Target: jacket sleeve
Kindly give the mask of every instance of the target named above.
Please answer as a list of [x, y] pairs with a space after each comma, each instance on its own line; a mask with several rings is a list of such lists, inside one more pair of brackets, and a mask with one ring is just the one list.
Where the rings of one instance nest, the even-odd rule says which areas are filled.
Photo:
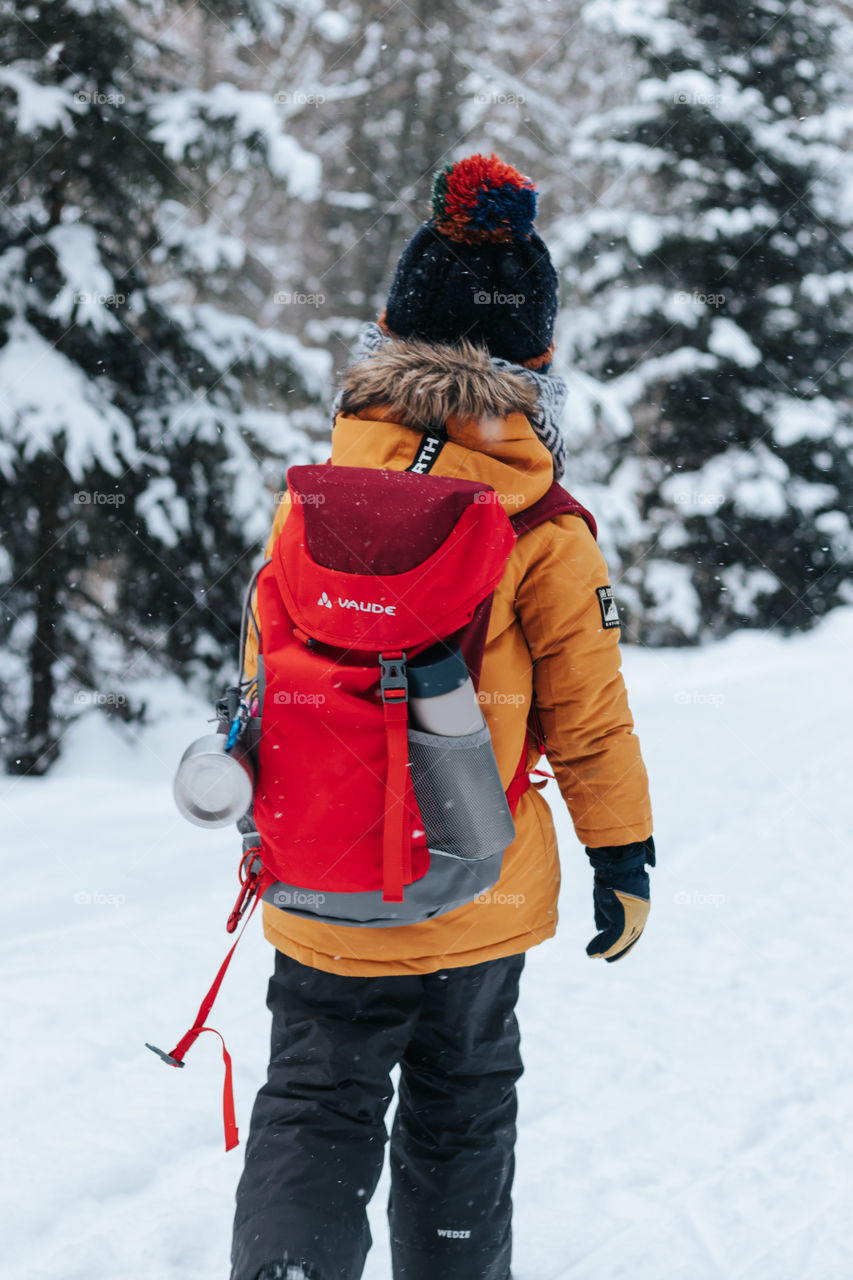
[[[244, 667], [246, 677], [251, 680], [257, 676], [258, 656], [258, 640], [250, 619], [247, 631], [247, 636], [244, 654]], [[264, 555], [264, 560], [268, 560], [271, 555], [273, 546], [283, 528], [290, 506], [289, 494], [285, 493], [276, 511], [270, 536], [267, 543]], [[251, 603], [252, 614], [257, 625], [260, 626], [257, 611], [257, 591], [254, 591]]]
[[545, 736], [545, 750], [581, 843], [590, 847], [615, 846], [646, 839], [653, 830], [647, 778], [620, 668], [619, 627], [605, 627], [597, 588], [609, 585], [607, 566], [584, 520], [566, 514], [522, 536], [530, 541], [530, 558], [516, 593], [516, 607], [533, 662], [534, 701]]

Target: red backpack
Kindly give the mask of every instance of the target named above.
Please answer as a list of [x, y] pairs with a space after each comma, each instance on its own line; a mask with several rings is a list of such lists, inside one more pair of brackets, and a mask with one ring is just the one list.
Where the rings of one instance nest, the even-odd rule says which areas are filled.
[[[406, 663], [439, 644], [459, 647], [476, 689], [493, 594], [516, 538], [509, 521], [488, 485], [400, 471], [320, 466], [292, 468], [287, 475], [292, 509], [257, 583], [261, 725], [254, 809], [263, 865], [276, 879], [264, 896], [283, 909], [346, 925], [400, 925], [441, 913], [472, 899], [497, 882], [503, 852], [515, 834], [493, 759], [488, 730], [461, 745], [442, 737], [426, 761], [418, 755], [430, 745], [408, 725]], [[431, 817], [441, 806], [442, 787], [447, 789], [447, 805], [463, 827], [448, 851], [444, 832], [433, 836]], [[456, 786], [461, 771], [472, 780], [467, 794]]]
[[[255, 832], [245, 835], [241, 893], [226, 927], [233, 932], [250, 903], [252, 912], [261, 897], [288, 912], [341, 925], [399, 927], [449, 911], [476, 898], [498, 881], [504, 851], [514, 836], [511, 814], [529, 784], [526, 743], [515, 775], [504, 793], [486, 728], [456, 742], [419, 733], [407, 723], [407, 664], [435, 646], [459, 648], [475, 688], [479, 679], [494, 591], [517, 537], [561, 512], [581, 515], [595, 534], [594, 519], [556, 483], [536, 504], [509, 520], [490, 485], [418, 473], [327, 465], [289, 468], [287, 482], [292, 508], [268, 560], [257, 573], [256, 619], [247, 594], [247, 619], [258, 633], [257, 718], [249, 722], [245, 739], [256, 744]], [[201, 1031], [235, 947], [231, 948], [190, 1030], [164, 1060], [177, 1067]], [[238, 1143], [230, 1087], [230, 1060], [222, 1042], [226, 1067], [225, 1112], [227, 1149]]]

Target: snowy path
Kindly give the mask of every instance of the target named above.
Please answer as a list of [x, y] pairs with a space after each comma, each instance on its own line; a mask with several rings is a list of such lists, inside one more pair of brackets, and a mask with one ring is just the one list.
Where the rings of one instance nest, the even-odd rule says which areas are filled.
[[[853, 1166], [850, 912], [853, 893], [852, 679], [853, 610], [843, 610], [812, 635], [791, 640], [745, 634], [701, 652], [625, 652], [632, 702], [652, 778], [661, 864], [653, 879], [653, 910], [646, 936], [631, 958], [616, 967], [589, 962], [582, 949], [593, 932], [589, 870], [564, 815], [560, 817], [565, 866], [560, 936], [529, 955], [521, 1012], [528, 1073], [522, 1082], [515, 1257], [516, 1280], [848, 1280], [853, 1271], [849, 1218]], [[221, 1061], [216, 1040], [203, 1036], [183, 1073], [167, 1070], [141, 1047], [147, 1038], [168, 1048], [190, 1018], [225, 949], [224, 918], [232, 902], [233, 833], [196, 832], [173, 812], [168, 783], [180, 746], [202, 730], [198, 707], [182, 696], [171, 720], [147, 730], [140, 745], [93, 719], [74, 728], [64, 760], [48, 781], [2, 779], [0, 809], [8, 851], [2, 908], [4, 1024], [4, 1273], [17, 1280], [226, 1280], [232, 1199], [242, 1152], [223, 1155], [219, 1119]], [[214, 1016], [234, 1055], [238, 1118], [243, 1134], [266, 1060], [268, 947], [253, 922], [239, 950]], [[365, 1280], [389, 1280], [383, 1182], [371, 1208], [375, 1243]], [[197, 889], [186, 898], [169, 876], [174, 864]]]

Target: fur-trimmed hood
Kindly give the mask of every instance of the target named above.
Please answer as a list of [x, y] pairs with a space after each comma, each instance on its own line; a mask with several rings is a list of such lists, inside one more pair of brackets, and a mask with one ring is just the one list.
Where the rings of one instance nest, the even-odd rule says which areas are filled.
[[389, 339], [381, 348], [350, 366], [343, 375], [339, 409], [344, 415], [353, 416], [371, 407], [382, 407], [382, 418], [421, 432], [428, 426], [442, 426], [451, 415], [462, 421], [506, 416], [515, 412], [531, 416], [537, 408], [537, 388], [523, 373], [494, 366], [487, 351], [464, 340], [452, 346], [420, 341]]

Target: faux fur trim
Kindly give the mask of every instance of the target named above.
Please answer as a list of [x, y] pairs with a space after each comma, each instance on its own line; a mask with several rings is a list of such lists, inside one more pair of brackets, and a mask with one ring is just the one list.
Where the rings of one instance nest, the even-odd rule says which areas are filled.
[[452, 346], [413, 340], [388, 339], [380, 348], [349, 367], [342, 376], [340, 411], [347, 415], [354, 415], [372, 406], [386, 406], [385, 418], [421, 432], [428, 426], [443, 426], [449, 415], [454, 414], [464, 421], [470, 418], [504, 417], [515, 411], [531, 416], [537, 408], [537, 388], [523, 373], [494, 368], [487, 350], [464, 340]]

